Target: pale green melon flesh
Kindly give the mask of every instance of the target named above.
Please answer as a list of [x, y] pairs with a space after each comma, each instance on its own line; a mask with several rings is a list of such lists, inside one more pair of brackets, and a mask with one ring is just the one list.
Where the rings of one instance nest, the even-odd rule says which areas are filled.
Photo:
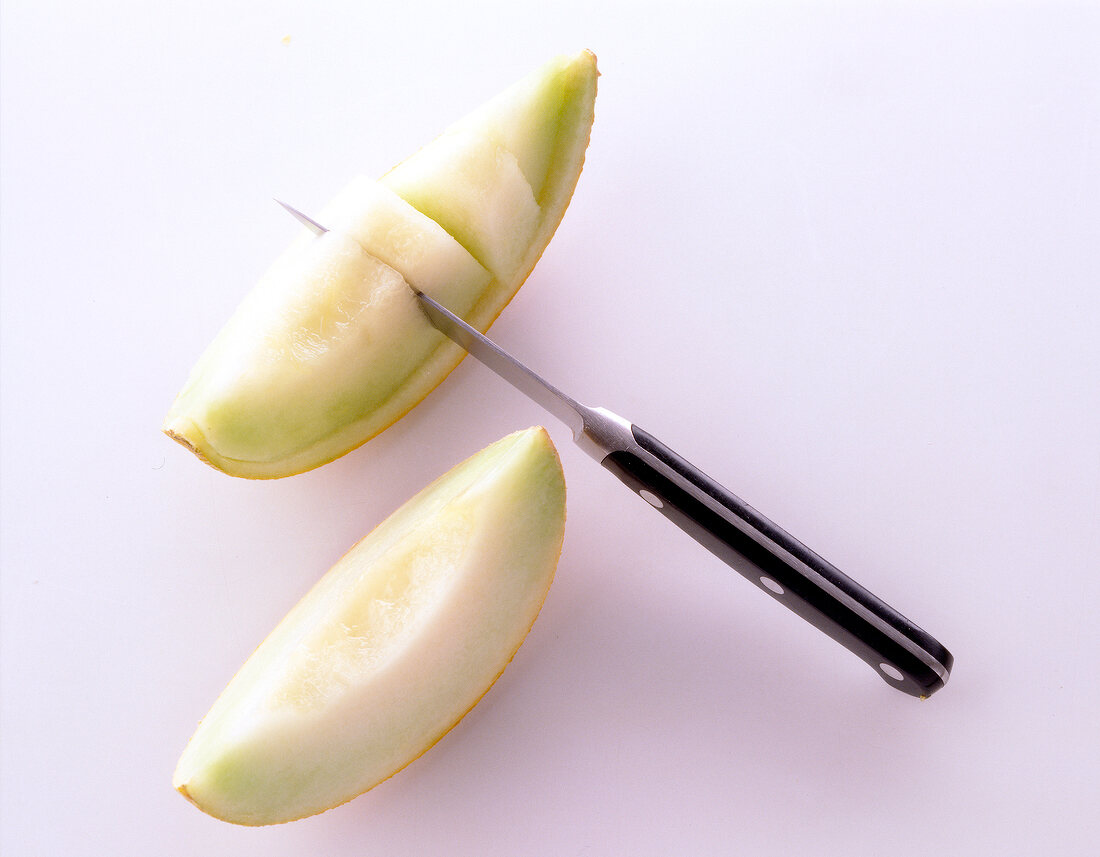
[[[222, 469], [243, 475], [267, 475], [265, 464], [281, 470], [304, 453], [314, 457], [318, 444], [331, 444], [335, 428], [359, 432], [362, 421], [376, 419], [377, 412], [389, 403], [407, 378], [444, 340], [427, 322], [403, 278], [345, 235], [331, 232], [295, 243], [262, 278], [202, 358], [168, 416], [165, 427]], [[354, 443], [337, 444], [339, 452]]]
[[367, 252], [402, 274], [406, 281], [436, 298], [458, 314], [464, 315], [475, 305], [490, 283], [491, 275], [480, 263], [436, 222], [420, 212], [384, 185], [364, 177], [357, 177], [324, 207], [318, 215], [318, 221], [332, 231], [345, 233], [355, 239]]
[[[401, 275], [438, 298], [484, 332], [512, 298], [547, 245], [563, 215], [580, 174], [592, 122], [597, 74], [594, 55], [585, 53], [559, 60], [510, 91], [465, 123], [464, 146], [447, 169], [446, 146], [428, 147], [408, 160], [406, 195], [422, 200], [438, 192], [461, 223], [441, 225], [393, 192], [359, 178], [317, 217], [336, 233], [347, 232], [366, 253], [358, 256], [346, 236], [299, 240], [276, 262], [200, 360], [166, 418], [164, 430], [215, 467], [235, 476], [274, 479], [317, 467], [368, 441], [414, 407], [456, 366], [463, 354], [421, 318], [411, 295], [398, 295]], [[493, 277], [479, 265], [471, 246], [492, 260]], [[544, 186], [533, 190], [525, 175], [541, 175], [545, 166]], [[410, 180], [416, 176], [438, 176], [438, 186]]]
[[499, 280], [510, 282], [517, 277], [539, 222], [539, 206], [514, 154], [480, 128], [465, 128], [448, 131], [385, 175], [381, 181], [408, 202], [442, 226]]
[[378, 183], [357, 178], [321, 212], [332, 229], [322, 237], [304, 236], [280, 257], [246, 299], [197, 366], [165, 422], [168, 430], [222, 470], [244, 476], [282, 475], [301, 461], [311, 466], [339, 455], [386, 427], [419, 401], [465, 354], [427, 323], [406, 283], [392, 267], [407, 271], [416, 283], [464, 313], [479, 302], [492, 278], [447, 232]]
[[555, 450], [544, 429], [534, 428], [506, 437], [461, 464], [413, 498], [344, 556], [288, 615], [245, 664], [203, 720], [178, 763], [173, 784], [205, 812], [225, 820], [248, 825], [279, 823], [319, 812], [353, 798], [395, 773], [429, 748], [474, 706], [509, 662], [534, 621], [551, 583], [564, 533], [564, 481]]
[[[560, 107], [553, 120], [543, 123], [543, 133], [538, 138], [527, 137], [528, 153], [539, 151], [543, 152], [538, 162], [546, 161], [546, 178], [541, 187], [532, 182], [533, 192], [540, 206], [540, 222], [521, 268], [522, 278], [513, 285], [513, 293], [532, 270], [553, 236], [565, 213], [573, 194], [583, 166], [593, 123], [598, 74], [595, 55], [587, 50], [576, 55], [557, 59], [544, 68], [542, 74], [553, 80], [562, 93], [560, 102], [554, 102], [552, 96], [553, 88], [547, 89], [532, 83], [532, 89], [543, 104], [558, 103]], [[534, 163], [536, 159], [526, 154], [517, 155], [521, 164]], [[504, 139], [524, 139], [518, 130], [512, 130]]]
[[532, 269], [559, 224], [579, 177], [591, 130], [598, 74], [595, 55], [587, 51], [557, 58], [449, 127], [442, 135], [386, 174], [381, 181], [445, 228], [500, 280], [502, 291], [514, 293]]
[[488, 133], [516, 156], [518, 164], [531, 187], [537, 203], [545, 209], [552, 200], [552, 193], [560, 183], [561, 172], [574, 156], [563, 142], [569, 140], [576, 128], [591, 124], [591, 108], [595, 85], [595, 57], [586, 51], [578, 55], [558, 57], [501, 93], [456, 123], [454, 128], [480, 129], [481, 133]]

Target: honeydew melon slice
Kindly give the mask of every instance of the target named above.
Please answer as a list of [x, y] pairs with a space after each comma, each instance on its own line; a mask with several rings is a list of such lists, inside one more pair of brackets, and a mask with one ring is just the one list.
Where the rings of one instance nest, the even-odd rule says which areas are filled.
[[460, 315], [464, 315], [476, 304], [491, 280], [491, 275], [452, 237], [437, 223], [417, 210], [391, 190], [378, 182], [359, 176], [350, 183], [321, 210], [318, 220], [332, 231], [345, 233], [353, 238], [369, 253], [401, 273], [407, 282], [428, 293]]
[[561, 220], [579, 177], [592, 126], [597, 77], [596, 57], [585, 50], [577, 55], [558, 57], [447, 129], [442, 135], [382, 177], [382, 182], [449, 231], [501, 282], [504, 291], [515, 291], [531, 271]]
[[537, 427], [510, 435], [465, 461], [418, 494], [349, 551], [292, 610], [242, 667], [200, 724], [178, 763], [173, 785], [202, 810], [223, 820], [249, 825], [278, 823], [314, 814], [350, 800], [400, 770], [431, 747], [477, 703], [509, 663], [536, 618], [551, 583], [562, 544], [565, 514], [563, 474], [553, 445], [545, 431]]
[[[364, 250], [352, 237], [332, 231], [298, 241], [278, 260], [248, 296], [200, 360], [167, 417], [164, 429], [214, 466], [233, 475], [257, 478], [279, 476], [315, 467], [346, 452], [397, 419], [439, 381], [428, 372], [433, 354], [445, 340], [425, 319], [410, 288], [400, 274]], [[452, 349], [444, 370], [451, 369], [461, 356]]]
[[[411, 292], [398, 286], [404, 276], [485, 331], [512, 298], [547, 245], [563, 215], [580, 174], [591, 128], [597, 74], [594, 55], [585, 52], [547, 67], [542, 85], [531, 83], [458, 133], [462, 146], [441, 145], [413, 156], [404, 170], [406, 195], [422, 200], [419, 208], [393, 189], [393, 171], [388, 191], [359, 179], [318, 217], [331, 231], [325, 238], [298, 240], [267, 273], [199, 361], [166, 418], [164, 430], [209, 463], [231, 475], [255, 478], [279, 478], [320, 466], [369, 440], [409, 411], [455, 367], [463, 355], [421, 317]], [[446, 199], [457, 222], [438, 224], [423, 198]], [[452, 233], [459, 233], [495, 267], [488, 273]], [[532, 189], [520, 166], [537, 173], [547, 163], [544, 187]], [[523, 150], [512, 152], [500, 140]]]
[[510, 283], [517, 278], [540, 220], [540, 208], [514, 154], [478, 129], [449, 130], [385, 175], [381, 181], [403, 198], [442, 226], [499, 280]]
[[[541, 208], [552, 209], [556, 207], [554, 195], [563, 185], [562, 176], [576, 159], [577, 130], [591, 125], [593, 100], [596, 81], [595, 58], [589, 51], [578, 55], [557, 57], [538, 70], [519, 81], [456, 123], [455, 128], [466, 129], [492, 137], [513, 153]], [[586, 135], [582, 146], [588, 146]]]

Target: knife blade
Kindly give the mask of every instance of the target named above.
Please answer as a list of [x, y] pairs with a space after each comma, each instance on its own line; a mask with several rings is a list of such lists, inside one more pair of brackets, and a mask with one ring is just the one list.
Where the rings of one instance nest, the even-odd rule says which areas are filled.
[[[430, 323], [494, 372], [570, 427], [575, 442], [647, 503], [748, 580], [869, 664], [889, 685], [914, 697], [927, 698], [946, 684], [953, 664], [953, 655], [933, 637], [643, 429], [605, 408], [585, 406], [561, 391], [415, 285], [409, 284]], [[275, 200], [318, 236], [328, 230], [323, 225], [283, 202]]]

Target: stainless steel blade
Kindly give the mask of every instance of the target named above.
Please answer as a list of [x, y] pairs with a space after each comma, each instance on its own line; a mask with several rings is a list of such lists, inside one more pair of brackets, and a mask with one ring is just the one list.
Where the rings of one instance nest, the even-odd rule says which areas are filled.
[[429, 296], [410, 285], [420, 302], [422, 308], [434, 326], [494, 372], [570, 427], [576, 439], [584, 430], [586, 408], [548, 382], [465, 321]]
[[[434, 326], [485, 365], [563, 422], [572, 430], [575, 439], [579, 440], [584, 434], [586, 413], [590, 423], [592, 410], [580, 404], [541, 377], [447, 308], [409, 283], [410, 288], [418, 299], [425, 314]], [[329, 229], [281, 200], [274, 200], [316, 235], [323, 235]]]
[[321, 235], [328, 231], [328, 229], [300, 211], [280, 200], [276, 199], [275, 201], [300, 222], [312, 231], [316, 235]]

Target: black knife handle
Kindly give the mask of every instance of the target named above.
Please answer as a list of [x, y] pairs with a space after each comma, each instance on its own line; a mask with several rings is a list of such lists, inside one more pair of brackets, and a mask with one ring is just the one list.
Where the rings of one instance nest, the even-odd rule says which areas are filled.
[[946, 684], [953, 661], [951, 654], [935, 639], [729, 491], [637, 426], [629, 427], [638, 448], [613, 451], [602, 460], [603, 465], [679, 527], [753, 583], [867, 662], [888, 684], [915, 697], [926, 698]]

